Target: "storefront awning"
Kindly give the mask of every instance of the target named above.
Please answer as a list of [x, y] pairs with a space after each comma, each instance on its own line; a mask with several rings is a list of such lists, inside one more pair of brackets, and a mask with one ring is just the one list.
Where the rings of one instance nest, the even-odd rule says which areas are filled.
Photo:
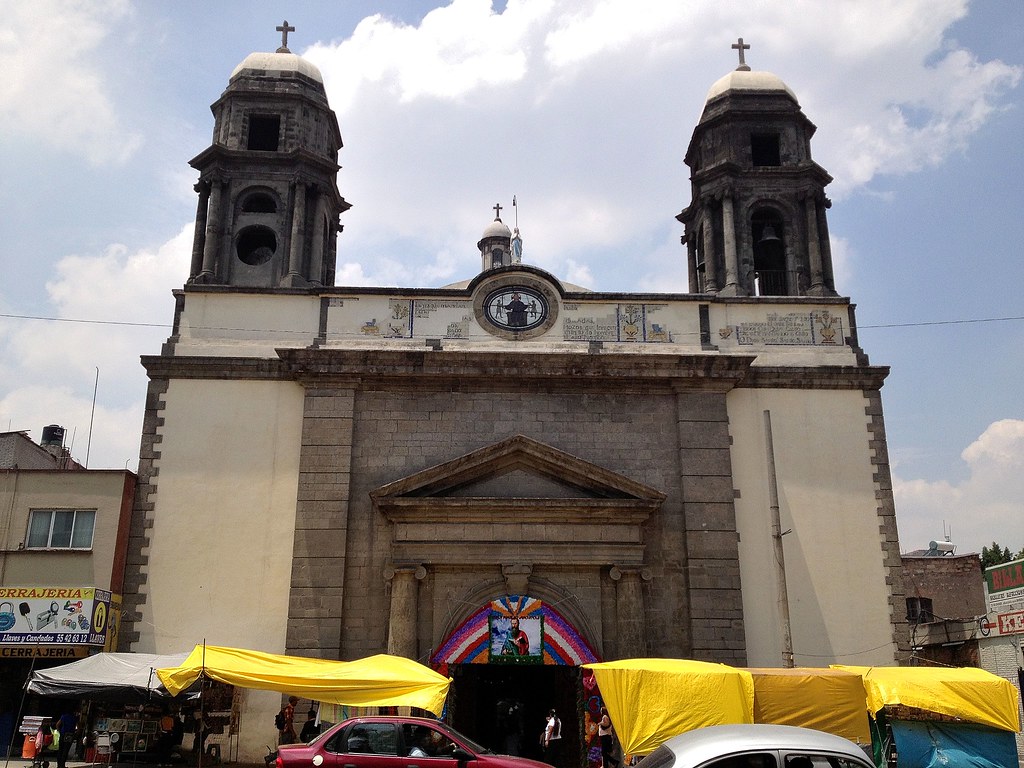
[[168, 691], [174, 694], [189, 687], [201, 675], [240, 687], [277, 691], [318, 701], [354, 706], [409, 706], [421, 708], [440, 716], [451, 680], [410, 659], [382, 654], [350, 662], [278, 655], [243, 649], [198, 645], [179, 666], [159, 669], [157, 674]]
[[114, 701], [143, 701], [171, 696], [161, 683], [156, 673], [157, 669], [181, 664], [187, 657], [187, 653], [161, 655], [137, 653], [100, 653], [93, 656], [46, 670], [35, 671], [30, 678], [27, 687], [28, 691], [39, 695]]
[[648, 754], [667, 739], [683, 732], [711, 725], [753, 722], [754, 686], [750, 672], [720, 664], [689, 660], [661, 659], [629, 659], [617, 661], [588, 664], [583, 666], [593, 673], [625, 754]]

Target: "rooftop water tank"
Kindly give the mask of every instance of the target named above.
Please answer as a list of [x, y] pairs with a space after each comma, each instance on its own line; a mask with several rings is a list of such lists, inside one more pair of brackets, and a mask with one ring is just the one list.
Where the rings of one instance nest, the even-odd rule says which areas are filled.
[[40, 444], [44, 446], [52, 445], [63, 446], [65, 433], [65, 429], [58, 425], [47, 425], [42, 430], [42, 436]]

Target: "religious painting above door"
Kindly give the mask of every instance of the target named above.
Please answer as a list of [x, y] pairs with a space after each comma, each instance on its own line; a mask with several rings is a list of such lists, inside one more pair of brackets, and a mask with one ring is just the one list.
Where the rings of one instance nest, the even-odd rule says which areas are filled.
[[505, 595], [483, 605], [458, 626], [441, 644], [430, 661], [435, 668], [454, 663], [489, 664], [536, 664], [577, 666], [599, 660], [588, 642], [565, 617], [548, 604], [537, 598], [525, 595]]

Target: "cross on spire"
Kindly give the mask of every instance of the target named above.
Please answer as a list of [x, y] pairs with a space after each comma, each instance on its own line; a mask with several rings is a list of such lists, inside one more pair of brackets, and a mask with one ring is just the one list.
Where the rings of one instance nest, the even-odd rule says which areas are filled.
[[279, 53], [290, 53], [287, 44], [288, 33], [296, 30], [295, 26], [289, 26], [287, 20], [284, 20], [282, 26], [277, 26], [276, 31], [282, 32], [282, 46], [276, 51]]
[[503, 207], [499, 204], [501, 203], [497, 203], [493, 206], [496, 214], [495, 219], [496, 221], [500, 221], [500, 211]]
[[738, 71], [750, 71], [750, 67], [746, 64], [745, 60], [744, 51], [749, 50], [751, 46], [749, 44], [745, 44], [742, 37], [739, 37], [737, 43], [731, 45], [731, 48], [738, 51], [739, 57], [739, 65], [737, 68]]

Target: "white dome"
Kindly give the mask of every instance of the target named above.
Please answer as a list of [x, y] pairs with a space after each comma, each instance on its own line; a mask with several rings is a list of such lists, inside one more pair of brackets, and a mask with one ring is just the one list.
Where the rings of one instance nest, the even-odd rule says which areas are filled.
[[494, 237], [507, 238], [511, 238], [512, 233], [509, 227], [498, 219], [496, 219], [485, 228], [481, 239], [485, 239]]
[[797, 101], [796, 94], [775, 74], [766, 71], [734, 70], [718, 80], [711, 86], [706, 98], [706, 102], [731, 90], [737, 91], [784, 92]]
[[234, 70], [231, 75], [232, 80], [245, 70], [261, 70], [271, 74], [276, 73], [295, 72], [322, 84], [323, 78], [318, 68], [308, 61], [293, 53], [283, 53], [255, 52], [248, 55]]

